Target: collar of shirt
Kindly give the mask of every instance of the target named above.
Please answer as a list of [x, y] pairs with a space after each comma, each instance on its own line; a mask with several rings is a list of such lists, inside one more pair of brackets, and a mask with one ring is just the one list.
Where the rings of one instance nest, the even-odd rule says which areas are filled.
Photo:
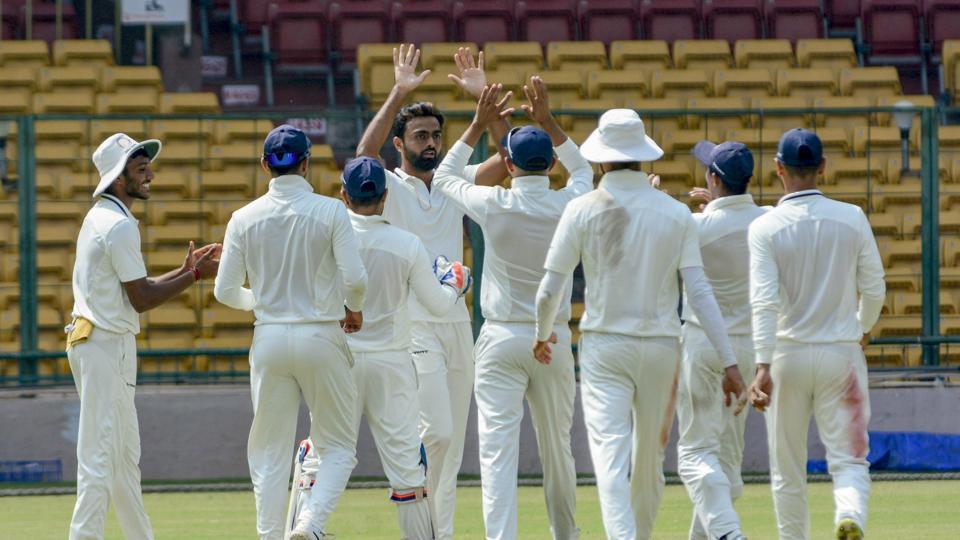
[[109, 208], [115, 211], [119, 211], [126, 217], [134, 222], [138, 222], [126, 205], [116, 197], [106, 193], [102, 193], [97, 203], [104, 208]]
[[436, 190], [428, 189], [424, 181], [417, 177], [409, 174], [400, 167], [396, 167], [393, 171], [402, 181], [412, 187], [422, 209], [427, 210], [433, 207], [434, 197], [440, 197], [442, 201], [444, 196]]
[[743, 194], [723, 197], [714, 200], [707, 204], [703, 211], [705, 213], [716, 211], [723, 208], [744, 204], [755, 204], [752, 195], [748, 193]]
[[604, 174], [600, 182], [600, 188], [610, 188], [626, 190], [641, 189], [654, 189], [649, 184], [649, 180], [648, 175], [644, 172], [625, 169], [623, 170], [612, 171]]
[[348, 213], [352, 224], [355, 229], [359, 229], [368, 230], [382, 224], [390, 224], [382, 215], [372, 215], [368, 216], [357, 214], [348, 208]]
[[269, 193], [277, 195], [289, 195], [306, 192], [314, 192], [312, 186], [301, 176], [292, 174], [279, 176], [270, 180], [269, 185]]
[[549, 177], [540, 175], [527, 175], [529, 176], [516, 177], [511, 179], [511, 189], [525, 192], [542, 191], [549, 190], [550, 186], [550, 181]]
[[797, 199], [807, 197], [814, 195], [823, 195], [821, 191], [817, 189], [812, 189], [808, 190], [804, 190], [788, 194], [779, 199], [778, 205], [787, 202]]

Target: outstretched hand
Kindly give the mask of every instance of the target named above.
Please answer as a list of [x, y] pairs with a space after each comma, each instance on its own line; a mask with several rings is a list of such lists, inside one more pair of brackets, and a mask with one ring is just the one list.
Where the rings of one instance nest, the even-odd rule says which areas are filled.
[[523, 85], [523, 90], [529, 103], [521, 106], [531, 119], [542, 125], [552, 122], [553, 118], [550, 109], [546, 84], [541, 77], [534, 75], [531, 79], [531, 85]]
[[487, 86], [484, 68], [484, 53], [481, 51], [476, 62], [470, 49], [461, 47], [454, 56], [454, 60], [459, 71], [460, 75], [448, 74], [448, 78], [462, 89], [467, 94], [476, 99], [480, 98], [482, 90]]
[[418, 75], [416, 73], [416, 67], [420, 59], [421, 51], [412, 44], [405, 47], [402, 43], [398, 48], [393, 49], [394, 70], [395, 76], [395, 83], [398, 88], [406, 94], [417, 88], [431, 71], [426, 69]]
[[483, 88], [478, 101], [476, 114], [474, 119], [474, 123], [481, 127], [485, 128], [491, 124], [508, 116], [515, 110], [506, 106], [512, 96], [512, 92], [508, 91], [501, 99], [500, 97], [502, 89], [502, 84], [495, 84]]

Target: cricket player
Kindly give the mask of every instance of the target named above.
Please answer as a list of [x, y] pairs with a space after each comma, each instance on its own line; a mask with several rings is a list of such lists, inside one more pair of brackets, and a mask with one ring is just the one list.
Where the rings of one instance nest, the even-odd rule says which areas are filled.
[[258, 532], [262, 540], [283, 540], [285, 509], [290, 471], [289, 450], [293, 446], [301, 393], [311, 412], [311, 439], [316, 443], [320, 462], [307, 510], [300, 513], [290, 540], [323, 539], [325, 526], [355, 465], [358, 427], [357, 390], [351, 371], [352, 361], [344, 334], [360, 330], [367, 278], [347, 211], [341, 201], [315, 194], [304, 177], [308, 170], [311, 144], [305, 133], [291, 126], [283, 125], [272, 130], [265, 138], [261, 166], [273, 176], [266, 194], [233, 213], [226, 230], [221, 265], [215, 283], [214, 295], [221, 303], [236, 309], [255, 311], [256, 321], [250, 352], [251, 383], [254, 417], [248, 440], [248, 459], [256, 499]]
[[[443, 115], [430, 103], [414, 103], [401, 109], [402, 104], [430, 71], [415, 74], [420, 52], [411, 45], [394, 52], [395, 84], [385, 103], [368, 126], [358, 146], [357, 155], [378, 158], [380, 149], [392, 132], [392, 145], [400, 154], [401, 166], [387, 173], [387, 186], [391, 194], [386, 200], [383, 216], [393, 225], [417, 235], [424, 244], [431, 259], [442, 255], [451, 260], [463, 260], [463, 213], [451, 200], [432, 188], [434, 170], [442, 158]], [[460, 300], [450, 313], [442, 317], [433, 316], [415, 297], [410, 297], [412, 350], [419, 383], [420, 428], [428, 463], [428, 479], [438, 539], [452, 539], [457, 477], [460, 467], [474, 375], [472, 330], [465, 302]], [[486, 84], [482, 54], [477, 65], [468, 50], [463, 49], [455, 57], [461, 73], [450, 78], [476, 99]], [[506, 177], [506, 168], [500, 156], [493, 156], [481, 165], [465, 167], [462, 177], [478, 185], [496, 185]], [[498, 143], [508, 130], [507, 121], [491, 124], [491, 134]]]
[[219, 244], [211, 244], [195, 250], [191, 241], [182, 267], [158, 277], [149, 278], [143, 261], [138, 223], [131, 210], [134, 200], [149, 200], [153, 175], [150, 164], [160, 154], [161, 142], [153, 139], [140, 142], [118, 132], [102, 142], [92, 156], [101, 178], [93, 193], [95, 203], [85, 216], [77, 241], [72, 286], [75, 301], [72, 311], [72, 321], [67, 327], [67, 354], [81, 403], [77, 449], [77, 499], [68, 536], [71, 540], [102, 539], [108, 506], [112, 499], [124, 535], [131, 539], [153, 539], [152, 528], [142, 502], [139, 462], [141, 452], [138, 421], [134, 400], [137, 376], [137, 356], [135, 336], [139, 333], [139, 314], [163, 304], [201, 279], [213, 277], [218, 269]]
[[[362, 157], [348, 161], [344, 169], [341, 196], [348, 209], [358, 240], [361, 258], [367, 271], [369, 282], [378, 284], [366, 295], [363, 332], [348, 335], [348, 342], [354, 361], [353, 373], [358, 389], [361, 414], [365, 414], [391, 487], [390, 499], [397, 504], [398, 519], [403, 540], [434, 539], [434, 530], [427, 501], [426, 478], [419, 434], [416, 372], [409, 354], [410, 328], [408, 298], [412, 292], [424, 307], [435, 316], [444, 316], [468, 290], [472, 282], [469, 268], [441, 257], [432, 264], [422, 243], [417, 237], [390, 224], [381, 216], [390, 190], [386, 186], [386, 171], [377, 159]], [[314, 480], [311, 473], [316, 469], [316, 455], [310, 444], [301, 470], [307, 475], [294, 483], [308, 491]]]
[[[533, 354], [541, 361], [551, 360], [555, 316], [567, 281], [582, 259], [586, 284], [585, 313], [581, 321], [580, 365], [583, 408], [606, 533], [609, 539], [649, 539], [664, 485], [662, 465], [673, 417], [680, 358], [680, 322], [676, 312], [680, 294], [678, 274], [684, 282], [689, 304], [724, 365], [734, 367], [724, 372], [725, 402], [742, 393], [742, 383], [721, 314], [703, 270], [697, 227], [688, 207], [649, 185], [648, 176], [640, 170], [641, 163], [659, 159], [664, 152], [645, 133], [643, 122], [634, 110], [614, 109], [602, 114], [598, 126], [580, 149], [586, 159], [599, 164], [604, 174], [598, 189], [571, 202], [564, 210], [543, 265], [547, 271], [537, 293], [537, 336]], [[714, 394], [706, 399], [722, 399]]]
[[749, 227], [750, 292], [757, 371], [749, 392], [754, 406], [766, 413], [773, 497], [781, 540], [810, 539], [806, 497], [807, 429], [813, 413], [826, 453], [834, 488], [836, 539], [855, 540], [864, 537], [870, 482], [867, 460], [870, 411], [866, 362], [861, 347], [879, 316], [885, 296], [884, 270], [870, 225], [861, 208], [827, 198], [815, 186], [825, 167], [821, 141], [813, 132], [796, 128], [782, 135], [776, 156], [777, 173], [787, 193], [773, 210], [755, 220]]
[[[553, 331], [563, 340], [551, 364], [539, 364], [531, 354], [529, 344], [535, 340], [535, 298], [549, 244], [566, 203], [592, 189], [593, 170], [574, 142], [569, 139], [550, 113], [546, 84], [536, 75], [525, 89], [529, 102], [524, 108], [543, 129], [524, 127], [511, 129], [503, 143], [508, 155], [506, 165], [512, 179], [511, 188], [476, 186], [460, 176], [484, 130], [512, 110], [504, 108], [508, 98], [500, 99], [501, 85], [490, 86], [482, 94], [474, 120], [437, 169], [434, 186], [482, 228], [484, 237], [484, 262], [481, 304], [485, 320], [475, 348], [476, 369], [475, 394], [478, 410], [479, 446], [486, 538], [500, 540], [517, 538], [517, 478], [520, 427], [525, 396], [533, 419], [544, 476], [544, 488], [552, 533], [554, 539], [573, 539], [579, 536], [574, 520], [576, 476], [570, 440], [575, 395], [574, 362], [570, 342], [569, 318], [572, 282], [564, 289], [560, 316]], [[564, 189], [552, 191], [547, 174], [555, 162], [554, 151], [571, 175]]]
[[695, 313], [685, 308], [681, 340], [683, 351], [677, 405], [677, 415], [679, 424], [678, 471], [695, 506], [689, 538], [693, 540], [739, 537], [740, 521], [732, 501], [739, 498], [743, 489], [741, 470], [746, 414], [735, 414], [736, 409], [724, 407], [720, 398], [724, 370], [738, 368], [741, 373], [754, 370], [749, 300], [749, 252], [746, 235], [750, 223], [765, 212], [747, 191], [754, 167], [753, 155], [745, 145], [737, 142], [725, 142], [718, 145], [708, 141], [700, 141], [692, 152], [706, 167], [706, 187], [690, 193], [704, 197], [708, 202], [702, 212], [693, 215], [698, 230], [701, 255], [705, 273], [717, 300], [737, 362], [735, 366], [725, 366], [709, 341]]

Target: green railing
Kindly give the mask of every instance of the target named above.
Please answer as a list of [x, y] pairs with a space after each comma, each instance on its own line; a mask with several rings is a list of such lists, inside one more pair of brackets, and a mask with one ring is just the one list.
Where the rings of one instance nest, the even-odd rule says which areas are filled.
[[[16, 142], [17, 198], [18, 239], [19, 333], [17, 350], [0, 349], [0, 385], [71, 384], [72, 378], [64, 366], [65, 352], [41, 347], [38, 314], [38, 269], [37, 212], [38, 200], [37, 171], [44, 172], [45, 159], [37, 154], [37, 141], [50, 133], [38, 135], [38, 128], [55, 121], [83, 121], [86, 131], [83, 155], [76, 158], [89, 164], [89, 155], [99, 142], [92, 139], [96, 122], [127, 122], [133, 133], [147, 133], [155, 121], [197, 121], [197, 155], [208, 156], [215, 142], [206, 121], [267, 119], [276, 124], [290, 118], [320, 119], [327, 128], [327, 137], [341, 160], [351, 154], [370, 112], [327, 110], [319, 113], [311, 111], [205, 115], [105, 115], [97, 116], [51, 115], [0, 118], [17, 126], [16, 136], [7, 140]], [[907, 108], [877, 107], [869, 109], [683, 110], [641, 111], [650, 132], [656, 133], [664, 126], [689, 117], [700, 117], [699, 128], [705, 137], [716, 123], [732, 117], [749, 117], [751, 126], [743, 131], [764, 133], [763, 126], [774, 124], [779, 117], [804, 115], [820, 126], [822, 118], [863, 115], [868, 132], [874, 128], [874, 115], [905, 111], [915, 113], [919, 121], [919, 188], [921, 192], [921, 239], [920, 286], [922, 293], [921, 328], [917, 335], [873, 337], [872, 343], [906, 351], [907, 347], [922, 347], [922, 366], [936, 367], [940, 362], [940, 344], [960, 344], [960, 335], [940, 335], [939, 176], [938, 119], [959, 112], [950, 109], [913, 107]], [[179, 358], [175, 369], [141, 369], [140, 378], [146, 382], [194, 382], [235, 381], [248, 375], [243, 359], [248, 343], [239, 341], [236, 346], [140, 348], [139, 354], [142, 360]], [[752, 192], [763, 203], [772, 205], [783, 191], [777, 183], [767, 184], [777, 140], [759, 140], [753, 148], [761, 175], [753, 184]], [[466, 230], [473, 250], [476, 289], [473, 298], [474, 329], [482, 323], [479, 307], [483, 255], [482, 236], [478, 227], [471, 223]], [[251, 179], [251, 193], [260, 194], [266, 178], [255, 179], [263, 133], [242, 142], [250, 145], [249, 162], [241, 165]], [[556, 111], [575, 139], [583, 136], [582, 124], [591, 125], [602, 111]], [[469, 118], [469, 113], [450, 113], [447, 128], [447, 145], [452, 144]], [[246, 198], [222, 199], [206, 194], [201, 183], [195, 200], [202, 215], [203, 207], [227, 202], [242, 205]], [[868, 141], [866, 148], [866, 206], [869, 211], [873, 189], [873, 149]], [[667, 149], [677, 161], [689, 161], [688, 140]], [[204, 223], [197, 226], [203, 241], [217, 241], [219, 229]], [[161, 154], [155, 187], [162, 186], [164, 173], [171, 169]], [[135, 209], [135, 214], [150, 216], [157, 202], [152, 200]], [[478, 161], [489, 155], [489, 145], [481, 141], [473, 158]], [[704, 184], [694, 165], [689, 172], [697, 185]], [[201, 157], [195, 168], [200, 175], [208, 159]], [[206, 367], [211, 359], [226, 359], [215, 368]], [[310, 173], [315, 184], [329, 181]], [[383, 156], [395, 162], [394, 152], [386, 150]], [[0, 336], [5, 331], [6, 319], [0, 319]], [[574, 293], [577, 300], [582, 293], [582, 282]], [[58, 369], [40, 369], [45, 361]], [[202, 297], [196, 310], [197, 314], [204, 310]], [[658, 172], [658, 162], [650, 164], [651, 171]], [[209, 284], [197, 296], [209, 294]], [[147, 313], [145, 329], [152, 333]], [[905, 368], [903, 361], [893, 369]], [[62, 278], [58, 286], [67, 287]], [[16, 370], [8, 368], [16, 361]], [[8, 199], [0, 204], [14, 204]]]

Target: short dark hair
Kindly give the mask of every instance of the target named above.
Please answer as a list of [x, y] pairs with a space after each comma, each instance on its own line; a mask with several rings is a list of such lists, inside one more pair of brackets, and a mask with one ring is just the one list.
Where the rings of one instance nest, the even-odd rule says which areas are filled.
[[641, 167], [641, 162], [612, 162], [604, 164], [607, 171], [632, 170], [639, 171]]
[[746, 193], [749, 183], [748, 181], [741, 184], [732, 184], [725, 182], [721, 179], [725, 189], [729, 195], [741, 195]]
[[362, 198], [352, 197], [348, 194], [345, 195], [349, 201], [351, 206], [358, 207], [366, 207], [378, 205], [382, 200], [387, 191], [383, 191], [385, 192], [370, 197], [366, 197]]
[[[301, 164], [307, 156], [305, 156], [298, 161], [288, 166], [279, 167], [275, 167], [268, 165], [269, 170], [273, 176], [281, 176], [290, 174], [296, 172], [299, 168]], [[266, 156], [263, 157], [266, 159]]]
[[121, 175], [126, 176], [127, 168], [132, 161], [140, 157], [145, 157], [150, 158], [149, 154], [145, 148], [141, 147], [135, 151], [128, 157], [124, 167], [122, 171], [121, 170]]
[[784, 167], [790, 175], [791, 177], [801, 179], [807, 179], [816, 177], [820, 168], [820, 164], [812, 166], [798, 167], [784, 164]]
[[408, 105], [400, 110], [395, 119], [392, 130], [393, 135], [402, 139], [405, 133], [406, 125], [409, 120], [420, 117], [432, 117], [436, 118], [441, 128], [443, 127], [444, 117], [434, 105], [433, 103], [427, 102], [419, 102]]

